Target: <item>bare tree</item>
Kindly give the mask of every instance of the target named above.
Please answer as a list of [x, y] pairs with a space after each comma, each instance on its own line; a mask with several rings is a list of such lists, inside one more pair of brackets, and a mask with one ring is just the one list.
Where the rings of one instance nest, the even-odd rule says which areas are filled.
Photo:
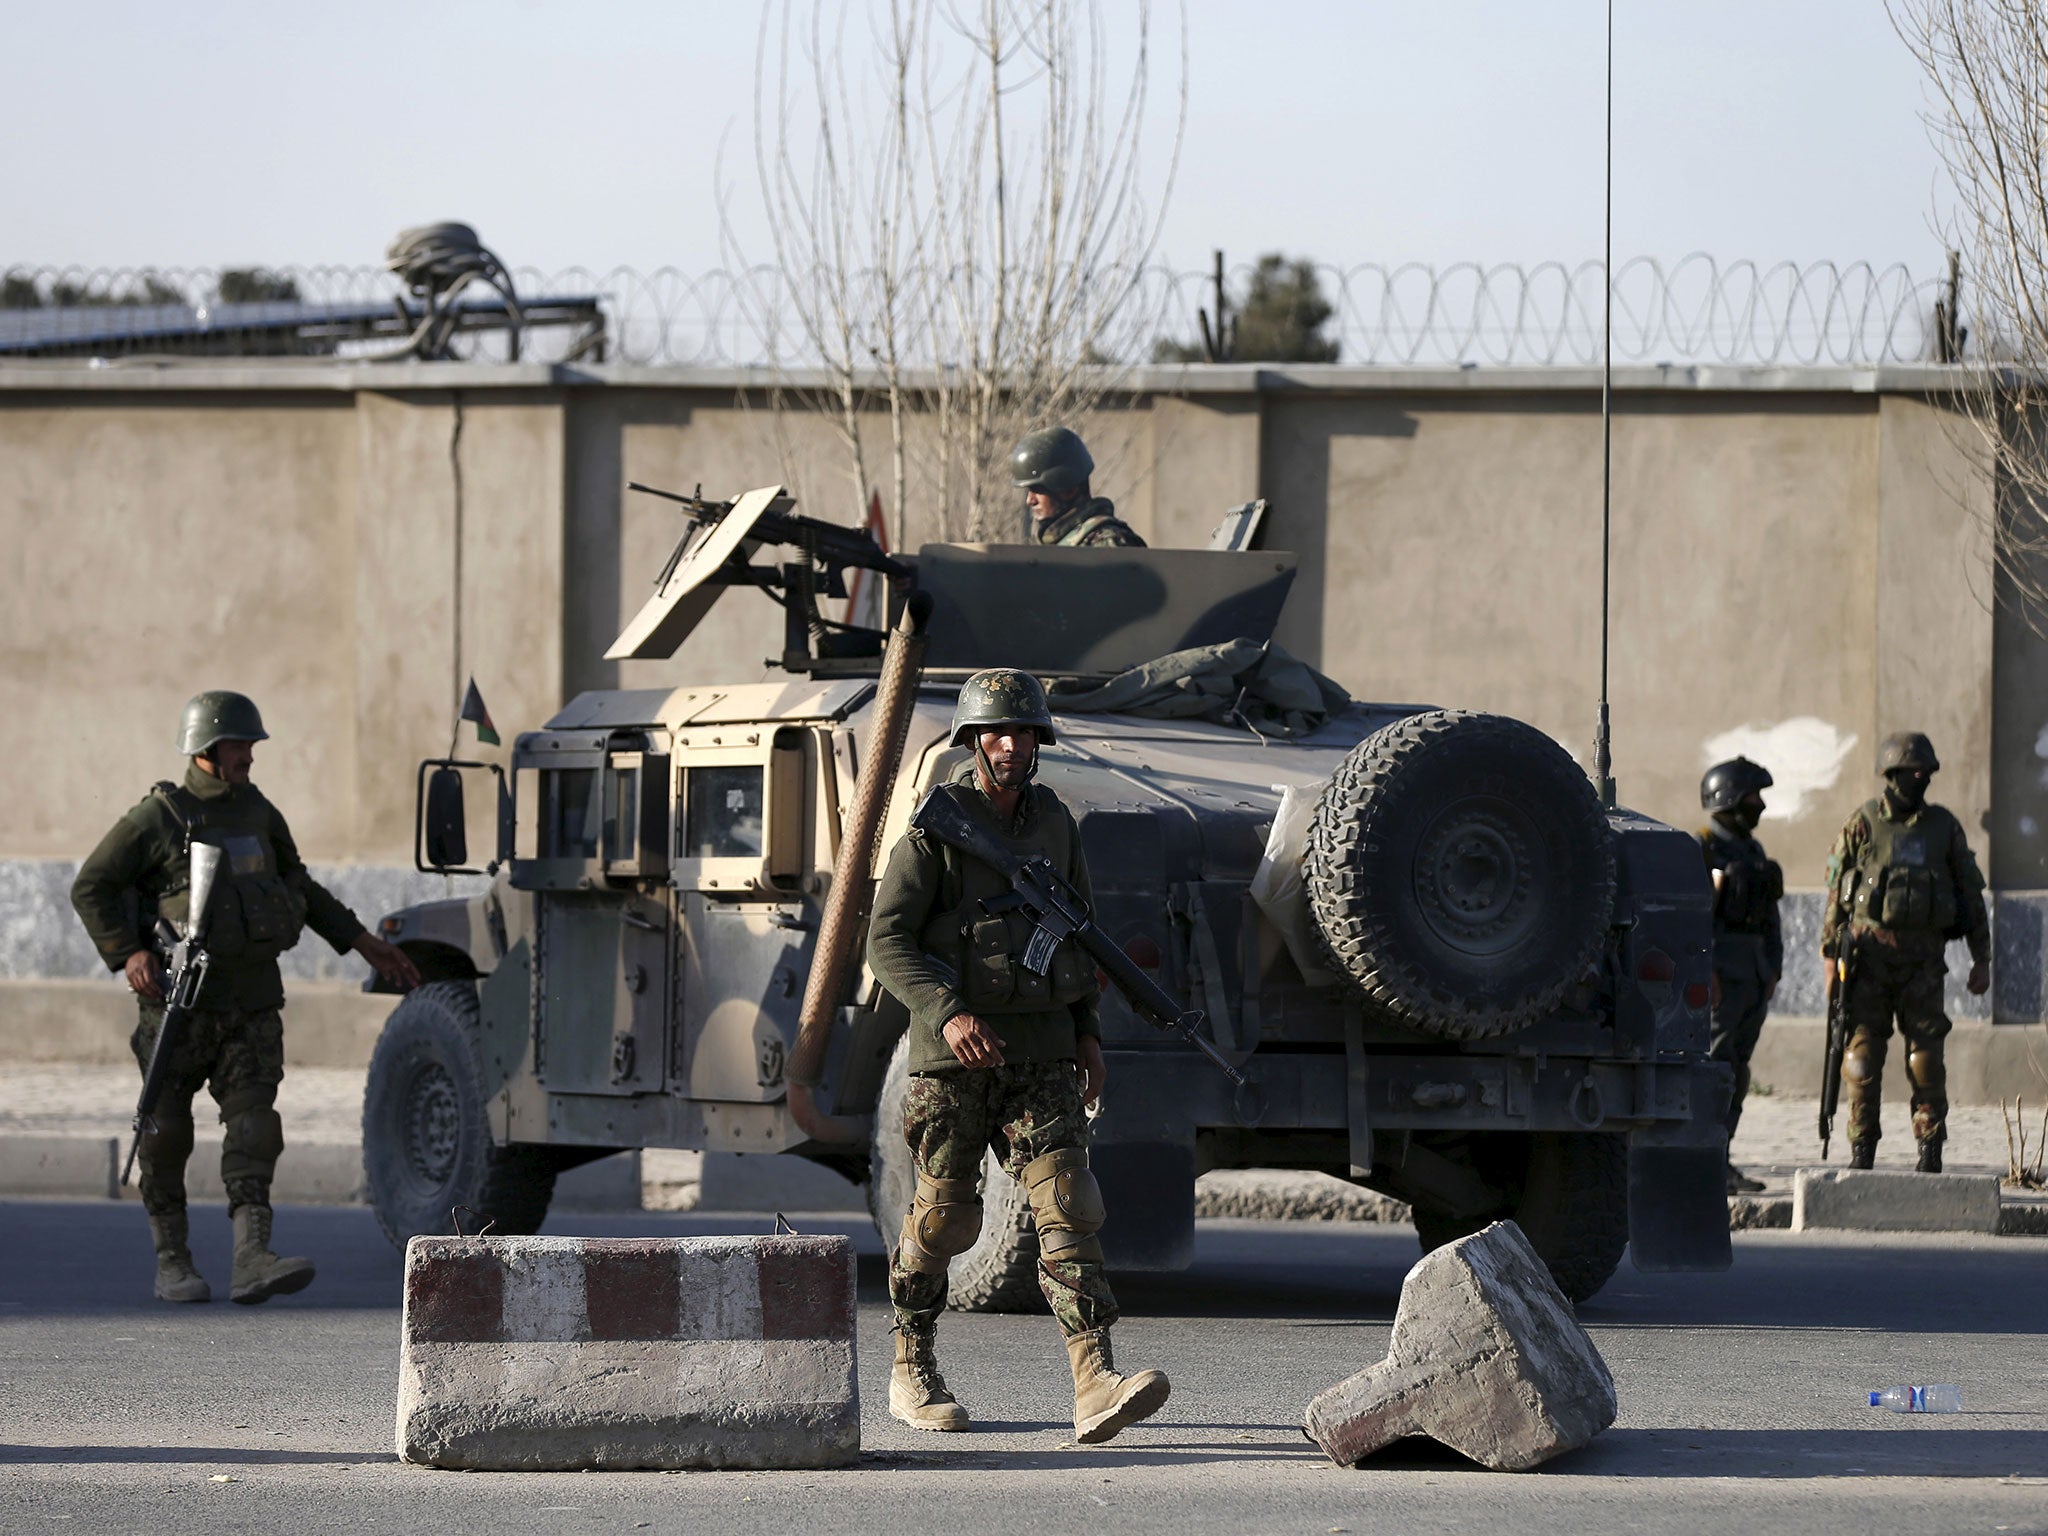
[[1935, 103], [1927, 122], [1957, 198], [1944, 230], [1973, 289], [1973, 335], [1964, 330], [1957, 310], [1955, 258], [1948, 297], [1936, 310], [1934, 333], [1938, 360], [1968, 364], [1954, 403], [1996, 476], [1987, 529], [2003, 592], [2036, 630], [2048, 635], [2048, 415], [2048, 20], [2038, 0], [1886, 0], [1893, 25], [1926, 71]]
[[[752, 311], [778, 375], [778, 397], [830, 411], [859, 504], [871, 488], [873, 418], [886, 412], [893, 541], [908, 545], [913, 524], [943, 536], [991, 537], [1013, 498], [1001, 469], [1011, 443], [1031, 426], [1083, 416], [1119, 392], [1157, 327], [1141, 287], [1178, 160], [1186, 97], [1185, 25], [1170, 153], [1155, 192], [1140, 153], [1151, 93], [1153, 30], [1149, 2], [1116, 13], [1135, 50], [1127, 74], [1112, 71], [1113, 44], [1096, 0], [875, 0], [866, 13], [865, 51], [852, 13], [814, 1], [785, 0], [765, 17], [757, 63], [756, 168], [775, 265], [749, 285]], [[741, 248], [728, 204], [724, 238], [734, 256]]]

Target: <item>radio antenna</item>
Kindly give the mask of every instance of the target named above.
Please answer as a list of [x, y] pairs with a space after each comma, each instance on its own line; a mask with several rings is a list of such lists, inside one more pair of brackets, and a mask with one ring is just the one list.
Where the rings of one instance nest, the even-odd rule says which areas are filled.
[[1605, 150], [1603, 284], [1603, 347], [1601, 397], [1602, 439], [1602, 505], [1600, 686], [1594, 750], [1594, 775], [1603, 807], [1611, 809], [1616, 805], [1616, 785], [1612, 773], [1609, 692], [1612, 467], [1611, 454], [1612, 401], [1612, 365], [1611, 336], [1613, 281], [1612, 277], [1613, 65], [1613, 0], [1608, 0], [1606, 11]]

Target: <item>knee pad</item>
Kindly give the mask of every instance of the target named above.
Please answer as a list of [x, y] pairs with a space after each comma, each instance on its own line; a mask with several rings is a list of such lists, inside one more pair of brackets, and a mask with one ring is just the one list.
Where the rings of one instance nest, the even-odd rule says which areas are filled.
[[1845, 1077], [1857, 1082], [1869, 1081], [1881, 1076], [1883, 1061], [1882, 1055], [1870, 1051], [1867, 1046], [1858, 1044], [1851, 1046], [1845, 1056], [1843, 1070]]
[[284, 1149], [281, 1117], [271, 1105], [243, 1109], [231, 1115], [225, 1115], [224, 1164], [237, 1154], [251, 1163], [274, 1165]]
[[1029, 1164], [1022, 1172], [1038, 1233], [1041, 1258], [1050, 1261], [1101, 1261], [1102, 1255], [1098, 1236], [1107, 1216], [1099, 1184], [1089, 1167], [1086, 1148], [1072, 1147], [1048, 1153]]
[[937, 1179], [921, 1171], [917, 1174], [915, 1195], [902, 1231], [899, 1254], [907, 1268], [926, 1273], [943, 1273], [950, 1258], [971, 1248], [981, 1232], [983, 1217], [978, 1178]]
[[1907, 1064], [1910, 1077], [1916, 1085], [1935, 1086], [1943, 1083], [1945, 1076], [1943, 1059], [1940, 1051], [1924, 1046], [1917, 1046], [1908, 1053]]

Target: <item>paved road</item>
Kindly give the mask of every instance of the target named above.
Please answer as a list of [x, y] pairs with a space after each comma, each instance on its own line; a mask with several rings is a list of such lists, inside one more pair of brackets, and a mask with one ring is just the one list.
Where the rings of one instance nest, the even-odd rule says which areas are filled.
[[[1762, 1232], [1737, 1237], [1737, 1268], [1723, 1276], [1646, 1276], [1626, 1268], [1582, 1313], [1617, 1377], [1622, 1417], [1595, 1445], [1532, 1476], [1493, 1475], [1424, 1448], [1364, 1471], [1332, 1469], [1297, 1430], [1308, 1397], [1381, 1354], [1414, 1238], [1402, 1228], [1205, 1222], [1189, 1274], [1124, 1279], [1120, 1355], [1171, 1369], [1176, 1391], [1163, 1417], [1096, 1449], [1069, 1445], [1065, 1361], [1049, 1317], [948, 1317], [941, 1335], [953, 1383], [984, 1427], [968, 1437], [917, 1435], [886, 1417], [886, 1324], [877, 1241], [864, 1222], [805, 1224], [849, 1233], [861, 1249], [864, 1460], [860, 1470], [789, 1474], [446, 1474], [402, 1467], [391, 1456], [400, 1264], [364, 1210], [281, 1211], [280, 1236], [322, 1266], [315, 1288], [257, 1309], [152, 1304], [140, 1212], [108, 1203], [0, 1203], [0, 1530], [120, 1532], [377, 1530], [851, 1532], [1120, 1532], [1615, 1531], [2048, 1531], [2048, 1244], [2021, 1239], [1867, 1238]], [[1906, 1419], [1859, 1406], [1866, 1387], [1958, 1380], [1970, 1411], [1954, 1418]], [[747, 1218], [651, 1215], [551, 1222], [551, 1231], [646, 1234], [758, 1229]], [[196, 1211], [201, 1265], [219, 1285], [227, 1273], [225, 1213], [218, 1206]]]

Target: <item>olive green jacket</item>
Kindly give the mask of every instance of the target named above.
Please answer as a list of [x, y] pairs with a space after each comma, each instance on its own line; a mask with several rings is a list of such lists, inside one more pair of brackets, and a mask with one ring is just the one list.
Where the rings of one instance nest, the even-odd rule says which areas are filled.
[[[1985, 883], [1959, 820], [1943, 806], [1925, 802], [1912, 815], [1901, 815], [1887, 796], [1876, 797], [1849, 817], [1831, 852], [1821, 950], [1830, 959], [1841, 955], [1843, 937], [1868, 937], [1900, 951], [1937, 959], [1952, 938], [1966, 939], [1973, 962], [1987, 962], [1992, 944], [1984, 893]], [[1944, 931], [1938, 928], [1903, 930], [1886, 927], [1870, 906], [1888, 859], [1887, 850], [1903, 864], [1934, 870], [1953, 903], [1953, 925]]]
[[[119, 972], [137, 949], [156, 949], [153, 933], [159, 900], [184, 889], [187, 865], [185, 833], [162, 798], [152, 792], [120, 819], [82, 865], [71, 890], [72, 903], [108, 969]], [[357, 915], [309, 876], [283, 817], [254, 786], [236, 787], [190, 764], [182, 788], [203, 804], [218, 804], [236, 820], [261, 824], [277, 863], [277, 874], [305, 900], [306, 924], [341, 953], [349, 950], [365, 930]], [[218, 1009], [257, 1010], [281, 1006], [285, 998], [280, 970], [274, 958], [231, 964], [218, 956], [209, 969], [200, 1005]]]
[[[959, 956], [933, 954], [934, 933], [984, 880], [967, 878], [965, 854], [913, 830], [897, 842], [879, 885], [869, 925], [867, 962], [885, 987], [910, 1011], [910, 1067], [914, 1074], [963, 1069], [941, 1033], [947, 1021], [969, 1011], [983, 1018], [1000, 1038], [1005, 1062], [1076, 1059], [1079, 1035], [1100, 1037], [1098, 999], [1090, 960], [1085, 996], [1071, 1003], [1032, 1007], [1012, 1004], [1001, 1010], [969, 1006]], [[1065, 846], [1064, 874], [1087, 902], [1093, 899], [1078, 830], [1071, 813], [1051, 789], [1034, 783], [1023, 795], [1015, 822], [1002, 826], [990, 801], [976, 788], [974, 767], [969, 763], [952, 780], [969, 788], [960, 798], [1008, 839], [1045, 850]], [[1055, 973], [1073, 973], [1076, 956], [1056, 958]]]
[[1129, 525], [1116, 516], [1113, 501], [1097, 496], [1036, 524], [1033, 537], [1039, 544], [1072, 547], [1144, 547], [1144, 541]]

